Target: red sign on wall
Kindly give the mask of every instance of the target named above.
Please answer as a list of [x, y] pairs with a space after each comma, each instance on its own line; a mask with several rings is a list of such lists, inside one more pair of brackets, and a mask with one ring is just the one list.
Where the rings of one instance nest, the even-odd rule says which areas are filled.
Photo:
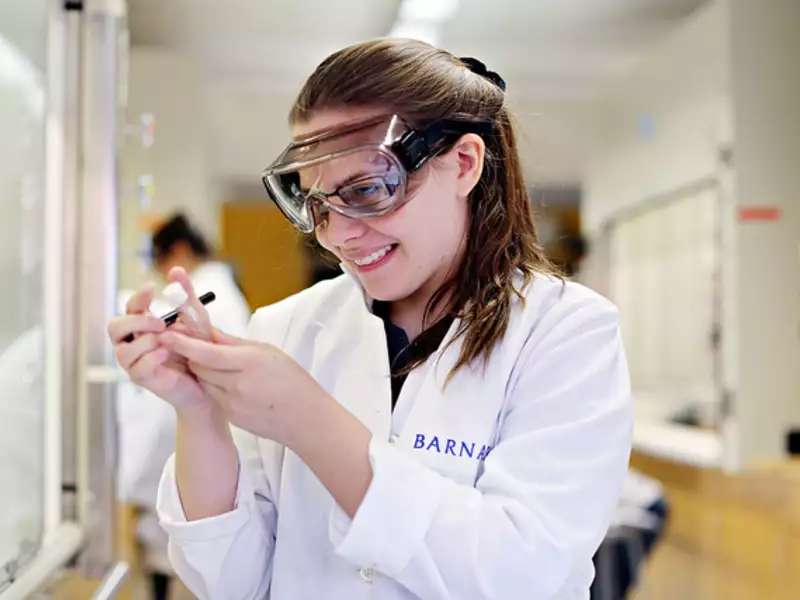
[[743, 206], [738, 208], [738, 217], [740, 222], [771, 222], [779, 220], [781, 218], [782, 212], [779, 207], [769, 206]]

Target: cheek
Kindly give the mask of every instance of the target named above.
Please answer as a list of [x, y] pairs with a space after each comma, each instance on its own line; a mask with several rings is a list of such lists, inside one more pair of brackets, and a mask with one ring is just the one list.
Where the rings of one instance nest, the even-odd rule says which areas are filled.
[[326, 231], [323, 227], [318, 227], [314, 233], [314, 236], [317, 242], [321, 246], [326, 250], [330, 252], [339, 257], [334, 244], [332, 244], [328, 238]]
[[451, 258], [458, 250], [459, 244], [466, 234], [467, 207], [464, 201], [438, 188], [430, 191], [422, 190], [398, 211], [382, 219], [379, 229], [400, 242], [404, 247], [405, 253], [416, 262], [438, 261]]

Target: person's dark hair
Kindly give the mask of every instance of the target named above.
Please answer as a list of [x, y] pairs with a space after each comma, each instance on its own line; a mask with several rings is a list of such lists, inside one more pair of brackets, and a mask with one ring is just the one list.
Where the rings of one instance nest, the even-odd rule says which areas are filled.
[[152, 234], [152, 258], [157, 262], [168, 255], [176, 243], [183, 242], [187, 243], [195, 255], [200, 258], [208, 258], [211, 253], [210, 247], [201, 233], [191, 226], [187, 218], [183, 214], [177, 213], [165, 222]]
[[[469, 224], [463, 259], [446, 282], [433, 296], [426, 309], [424, 324], [450, 293], [445, 312], [462, 320], [454, 339], [465, 337], [459, 358], [451, 374], [478, 358], [486, 360], [507, 329], [513, 295], [523, 299], [522, 289], [531, 282], [535, 274], [560, 274], [547, 258], [537, 240], [530, 201], [523, 178], [510, 113], [504, 104], [505, 94], [497, 80], [475, 69], [469, 59], [461, 60], [448, 52], [419, 41], [400, 39], [378, 39], [353, 45], [336, 52], [323, 61], [305, 83], [290, 112], [290, 124], [307, 122], [317, 110], [358, 106], [369, 107], [380, 106], [400, 115], [414, 127], [420, 127], [442, 118], [492, 122], [494, 133], [484, 137], [486, 148], [483, 172], [469, 199]], [[426, 361], [432, 349], [412, 359], [409, 370]]]

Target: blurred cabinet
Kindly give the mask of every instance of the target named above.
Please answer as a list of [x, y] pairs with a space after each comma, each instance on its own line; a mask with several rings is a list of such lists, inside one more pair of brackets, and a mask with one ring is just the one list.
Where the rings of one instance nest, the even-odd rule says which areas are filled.
[[308, 249], [309, 241], [295, 230], [278, 210], [265, 200], [257, 201], [234, 201], [225, 203], [222, 208], [221, 223], [221, 253], [224, 259], [231, 263], [248, 302], [253, 309], [278, 301], [307, 287], [311, 282], [311, 262]]
[[659, 480], [663, 485], [670, 503], [670, 515], [665, 536], [646, 566], [639, 585], [631, 600], [795, 600], [800, 597], [800, 468], [799, 461], [788, 461], [744, 469], [738, 474], [727, 474], [717, 469], [702, 469], [634, 452], [632, 463], [635, 468]]

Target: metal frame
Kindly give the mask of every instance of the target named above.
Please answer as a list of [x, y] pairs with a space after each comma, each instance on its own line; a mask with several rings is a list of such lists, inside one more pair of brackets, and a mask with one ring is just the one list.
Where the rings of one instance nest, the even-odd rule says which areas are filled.
[[124, 5], [119, 2], [96, 2], [87, 3], [84, 8], [82, 40], [81, 123], [82, 157], [79, 251], [78, 264], [78, 343], [80, 366], [78, 381], [78, 519], [86, 535], [86, 545], [80, 556], [80, 564], [85, 574], [91, 577], [101, 577], [111, 568], [116, 558], [116, 434], [115, 385], [107, 380], [93, 378], [93, 372], [113, 365], [113, 351], [106, 332], [107, 323], [115, 313], [118, 263], [117, 180], [116, 150], [118, 143], [119, 32], [124, 18]]
[[79, 237], [78, 214], [80, 183], [80, 109], [81, 13], [73, 10], [62, 13], [66, 32], [62, 46], [63, 58], [54, 63], [54, 68], [63, 68], [63, 76], [53, 75], [64, 87], [60, 132], [62, 136], [62, 153], [61, 194], [60, 223], [53, 236], [60, 262], [52, 261], [53, 265], [60, 269], [57, 282], [52, 284], [53, 294], [50, 301], [59, 303], [52, 309], [58, 321], [49, 347], [59, 354], [57, 359], [59, 366], [58, 380], [53, 382], [56, 408], [65, 417], [61, 419], [60, 496], [60, 509], [64, 519], [77, 521], [77, 449], [78, 377], [80, 361], [76, 351], [78, 343], [78, 300], [77, 296], [78, 260], [77, 250]]

